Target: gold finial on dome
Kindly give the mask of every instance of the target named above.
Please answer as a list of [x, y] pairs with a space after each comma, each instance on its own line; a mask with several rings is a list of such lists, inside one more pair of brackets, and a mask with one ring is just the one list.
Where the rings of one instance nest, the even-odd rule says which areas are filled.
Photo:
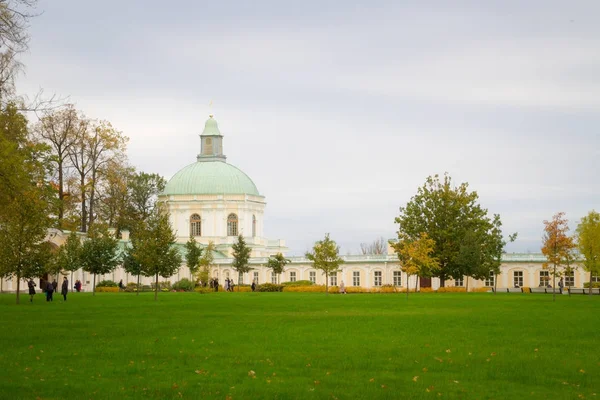
[[215, 116], [213, 114], [209, 114], [209, 117], [212, 118]]

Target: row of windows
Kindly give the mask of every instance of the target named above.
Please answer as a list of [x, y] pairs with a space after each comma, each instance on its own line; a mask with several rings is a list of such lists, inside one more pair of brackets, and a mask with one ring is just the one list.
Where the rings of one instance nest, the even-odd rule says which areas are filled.
[[[190, 218], [190, 236], [202, 236], [202, 222], [201, 217], [197, 214], [193, 214]], [[227, 222], [227, 236], [238, 236], [238, 216], [233, 213], [228, 215]], [[253, 214], [252, 219], [252, 237], [256, 237], [256, 218]]]

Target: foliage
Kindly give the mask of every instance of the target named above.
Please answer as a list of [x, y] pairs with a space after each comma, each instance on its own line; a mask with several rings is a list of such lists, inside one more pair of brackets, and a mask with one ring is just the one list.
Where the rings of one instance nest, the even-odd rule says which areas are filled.
[[233, 257], [232, 268], [238, 272], [238, 275], [244, 273], [248, 273], [252, 269], [248, 263], [250, 256], [251, 252], [251, 248], [247, 246], [247, 245], [241, 233], [238, 237], [238, 241], [232, 245]]
[[186, 264], [190, 271], [190, 276], [194, 276], [197, 272], [200, 267], [200, 260], [202, 256], [203, 250], [198, 244], [192, 235], [189, 240], [186, 242], [185, 247], [186, 251], [185, 256]]
[[[600, 288], [600, 282], [592, 282], [592, 288]], [[583, 288], [589, 288], [590, 286], [590, 282], [585, 282], [583, 286], [585, 287]]]
[[430, 277], [434, 275], [439, 268], [439, 264], [437, 259], [431, 255], [434, 250], [435, 242], [423, 231], [417, 239], [413, 239], [404, 232], [398, 232], [399, 240], [393, 246], [400, 262], [402, 271], [406, 273], [407, 277], [407, 282], [406, 286], [408, 286], [408, 280], [411, 275], [415, 275], [423, 277]]
[[282, 253], [278, 253], [274, 255], [271, 255], [268, 259], [266, 267], [271, 269], [276, 276], [278, 281], [281, 274], [284, 272], [285, 266], [291, 262], [290, 260], [284, 257]]
[[84, 242], [81, 249], [81, 264], [84, 271], [94, 274], [93, 283], [94, 293], [95, 291], [95, 285], [96, 275], [101, 274], [106, 274], [111, 272], [116, 268], [120, 261], [117, 254], [118, 246], [118, 240], [110, 235], [107, 228], [102, 225], [94, 225], [88, 233], [87, 238]]
[[312, 281], [308, 280], [296, 280], [298, 281], [290, 282], [282, 282], [281, 285], [283, 285], [285, 287], [304, 286], [311, 286], [315, 285]]
[[139, 220], [144, 220], [150, 216], [152, 210], [155, 208], [158, 195], [164, 190], [166, 184], [166, 180], [158, 174], [154, 174], [142, 172], [138, 172], [132, 175], [128, 183], [130, 201], [133, 217]]
[[255, 290], [258, 292], [282, 292], [284, 287], [283, 285], [269, 283], [265, 283], [263, 284], [257, 285]]
[[204, 249], [199, 261], [200, 268], [199, 277], [198, 275], [199, 280], [203, 283], [207, 283], [209, 280], [209, 271], [212, 264], [214, 260], [214, 256], [213, 252], [215, 251], [215, 245], [213, 241], [209, 241], [208, 245]]
[[583, 267], [590, 275], [590, 283], [593, 275], [600, 275], [600, 213], [593, 210], [588, 213], [588, 215], [583, 217], [578, 225], [576, 232], [577, 240], [579, 251], [583, 257]]
[[193, 291], [195, 287], [195, 283], [192, 281], [186, 278], [182, 278], [182, 279], [172, 285], [172, 289], [178, 291]]
[[182, 260], [181, 256], [175, 246], [176, 241], [176, 237], [170, 225], [168, 212], [159, 204], [157, 205], [147, 220], [143, 222], [141, 229], [136, 230], [135, 235], [131, 237], [132, 245], [132, 254], [136, 261], [141, 267], [141, 271], [144, 276], [155, 276], [155, 299], [157, 299], [158, 287], [158, 277], [161, 276], [166, 278], [172, 276], [179, 270]]
[[330, 274], [338, 271], [340, 266], [344, 261], [339, 255], [339, 246], [337, 246], [336, 242], [330, 239], [329, 234], [326, 234], [324, 239], [316, 242], [313, 248], [312, 252], [307, 252], [306, 257], [312, 262], [315, 269], [322, 271], [325, 275], [326, 283], [326, 287], [328, 286], [329, 280], [328, 278]]
[[95, 290], [97, 292], [116, 293], [117, 293], [120, 291], [118, 287], [110, 286], [97, 286]]
[[[400, 214], [394, 221], [399, 224], [398, 235], [411, 240], [417, 240], [422, 233], [426, 233], [435, 243], [431, 256], [439, 261], [439, 267], [433, 275], [439, 277], [442, 285], [450, 278], [461, 278], [470, 272], [465, 270], [465, 265], [459, 261], [461, 247], [468, 232], [472, 232], [477, 235], [482, 237], [482, 242], [491, 247], [495, 241], [489, 238], [493, 231], [493, 224], [487, 216], [487, 210], [482, 208], [478, 203], [478, 195], [476, 191], [468, 192], [468, 183], [463, 183], [455, 188], [449, 175], [445, 174], [442, 182], [438, 175], [428, 177], [425, 183], [404, 207], [400, 207]], [[493, 251], [487, 250], [480, 255], [491, 258]], [[493, 265], [491, 261], [486, 259], [482, 264], [489, 267]]]
[[115, 282], [111, 280], [104, 280], [102, 281], [101, 281], [96, 284], [96, 288], [103, 287], [118, 287], [118, 284]]
[[[572, 252], [576, 246], [572, 237], [567, 234], [569, 230], [568, 221], [564, 216], [564, 212], [559, 212], [553, 216], [553, 219], [549, 221], [545, 220], [544, 223], [545, 226], [544, 231], [542, 252], [548, 261], [543, 263], [543, 268], [547, 268], [552, 265], [554, 269], [550, 271], [554, 279], [552, 287], [556, 287], [556, 276], [561, 275], [561, 271], [557, 267], [567, 264], [572, 256]], [[553, 293], [553, 300], [555, 300], [555, 296]]]

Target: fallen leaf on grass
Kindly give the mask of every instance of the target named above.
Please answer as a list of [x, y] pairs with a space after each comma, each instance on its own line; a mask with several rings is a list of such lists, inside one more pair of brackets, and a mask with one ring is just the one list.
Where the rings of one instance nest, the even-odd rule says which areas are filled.
[[581, 373], [585, 373], [585, 370], [581, 369], [578, 371]]
[[425, 374], [428, 370], [425, 366], [422, 370]]
[[451, 353], [451, 351], [452, 350], [448, 349], [447, 348], [446, 353]]
[[320, 383], [321, 382], [317, 380], [315, 381], [314, 382], [315, 385], [319, 385]]
[[172, 389], [178, 389], [179, 386], [175, 383], [172, 385]]
[[375, 380], [376, 379], [372, 378], [368, 381], [370, 382], [374, 382]]
[[417, 382], [417, 381], [419, 378], [419, 376], [415, 376], [412, 378], [413, 382]]
[[494, 356], [496, 356], [496, 354], [497, 353], [493, 352], [489, 355]]
[[248, 376], [254, 378], [255, 378], [255, 371], [251, 370], [248, 372]]
[[384, 389], [388, 386], [382, 384], [381, 387], [383, 389]]
[[457, 384], [460, 382], [456, 380], [452, 381]]
[[438, 357], [435, 357], [433, 358], [441, 363], [443, 362], [443, 359], [442, 359]]

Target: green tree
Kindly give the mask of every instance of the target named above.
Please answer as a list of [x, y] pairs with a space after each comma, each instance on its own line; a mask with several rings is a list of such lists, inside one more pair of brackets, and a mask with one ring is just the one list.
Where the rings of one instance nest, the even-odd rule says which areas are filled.
[[438, 175], [428, 177], [425, 183], [404, 207], [400, 207], [400, 215], [394, 219], [399, 225], [398, 233], [416, 241], [424, 231], [436, 243], [432, 256], [438, 260], [440, 267], [435, 276], [439, 277], [441, 286], [445, 286], [445, 279], [460, 278], [465, 275], [464, 266], [458, 260], [461, 245], [468, 231], [484, 232], [490, 224], [486, 209], [481, 208], [478, 202], [478, 196], [476, 192], [468, 192], [468, 183], [463, 183], [454, 188], [450, 177], [446, 174], [441, 182]]
[[142, 269], [141, 265], [134, 256], [135, 249], [133, 247], [129, 247], [124, 250], [122, 258], [122, 265], [124, 270], [128, 273], [132, 275], [137, 277], [136, 295], [139, 295], [140, 289], [140, 278], [142, 273]]
[[553, 216], [553, 219], [549, 221], [544, 221], [545, 228], [544, 229], [542, 252], [547, 260], [543, 265], [543, 268], [548, 268], [551, 264], [554, 268], [551, 272], [553, 276], [553, 301], [555, 301], [556, 276], [562, 273], [556, 268], [566, 264], [575, 245], [572, 237], [567, 234], [569, 230], [568, 221], [564, 216], [565, 212], [559, 212]]
[[186, 252], [185, 257], [186, 263], [190, 272], [190, 280], [197, 273], [200, 266], [200, 260], [202, 256], [203, 250], [198, 244], [192, 235], [188, 241], [185, 245]]
[[208, 246], [204, 249], [199, 261], [200, 271], [199, 278], [204, 286], [209, 280], [209, 271], [212, 264], [214, 260], [214, 252], [216, 247], [213, 241], [209, 241]]
[[431, 256], [434, 250], [435, 244], [433, 240], [428, 237], [427, 233], [423, 232], [415, 241], [403, 233], [399, 233], [398, 241], [393, 246], [400, 262], [402, 271], [406, 274], [406, 291], [408, 299], [409, 287], [408, 283], [411, 275], [416, 275], [415, 290], [416, 292], [419, 276], [424, 277], [432, 277], [439, 268], [438, 260]]
[[35, 143], [30, 139], [26, 118], [18, 112], [16, 106], [10, 104], [0, 112], [0, 277], [17, 277], [17, 305], [19, 301], [20, 282], [22, 278], [32, 278], [37, 276], [48, 266], [39, 264], [49, 262], [47, 245], [43, 243], [48, 229], [52, 224], [52, 220], [49, 216], [54, 192], [52, 188], [44, 179], [49, 170], [48, 151], [47, 146]]
[[[252, 268], [248, 264], [251, 252], [251, 248], [247, 246], [247, 245], [241, 233], [238, 237], [238, 241], [232, 245], [233, 255], [234, 259], [232, 263], [232, 268], [238, 272], [238, 277], [241, 274], [249, 272]], [[239, 292], [239, 285], [240, 283], [238, 278], [238, 290]]]
[[159, 287], [158, 277], [161, 276], [165, 278], [172, 276], [179, 270], [182, 262], [182, 257], [175, 246], [176, 242], [176, 237], [169, 223], [169, 214], [161, 204], [157, 204], [146, 221], [144, 221], [142, 228], [137, 230], [135, 235], [132, 237], [133, 251], [133, 255], [137, 261], [141, 266], [141, 271], [144, 276], [151, 277], [155, 277], [155, 300], [157, 300], [157, 295]]
[[579, 250], [584, 259], [583, 264], [584, 270], [590, 273], [590, 290], [589, 294], [592, 295], [592, 287], [593, 277], [600, 275], [600, 213], [593, 210], [588, 213], [588, 215], [583, 217], [578, 225], [576, 232], [577, 238], [577, 242]]
[[278, 253], [270, 256], [267, 262], [267, 268], [269, 268], [275, 273], [277, 278], [277, 282], [279, 283], [280, 276], [284, 271], [286, 265], [291, 262], [290, 260], [285, 258], [282, 253]]
[[[497, 284], [498, 276], [501, 272], [501, 262], [502, 256], [505, 252], [505, 247], [507, 243], [503, 238], [502, 229], [502, 223], [498, 214], [495, 214], [492, 222], [492, 226], [489, 239], [489, 244], [491, 249], [492, 257], [490, 268], [490, 272], [493, 273], [494, 279], [494, 294], [497, 294]], [[517, 238], [518, 234], [515, 232], [509, 236], [509, 242], [514, 242]]]
[[316, 242], [313, 247], [312, 252], [307, 252], [305, 256], [312, 262], [315, 269], [322, 271], [325, 276], [326, 284], [326, 294], [328, 294], [328, 278], [330, 274], [338, 271], [340, 266], [344, 261], [339, 255], [339, 246], [337, 246], [336, 242], [330, 239], [329, 234], [326, 234], [324, 239]]
[[56, 264], [59, 270], [70, 271], [71, 273], [70, 279], [71, 287], [71, 291], [73, 291], [73, 273], [81, 267], [81, 260], [82, 244], [76, 232], [72, 231], [63, 245], [58, 250], [56, 257]]
[[93, 295], [95, 295], [95, 289], [96, 275], [101, 274], [106, 274], [111, 272], [116, 268], [119, 263], [118, 250], [118, 240], [110, 235], [106, 226], [95, 224], [90, 229], [88, 233], [87, 238], [83, 243], [81, 251], [81, 264], [84, 271], [94, 274], [93, 281]]
[[151, 212], [155, 207], [158, 196], [164, 189], [166, 184], [166, 180], [158, 174], [147, 173], [143, 172], [137, 172], [131, 176], [128, 182], [130, 207], [135, 218], [142, 220], [148, 218]]

